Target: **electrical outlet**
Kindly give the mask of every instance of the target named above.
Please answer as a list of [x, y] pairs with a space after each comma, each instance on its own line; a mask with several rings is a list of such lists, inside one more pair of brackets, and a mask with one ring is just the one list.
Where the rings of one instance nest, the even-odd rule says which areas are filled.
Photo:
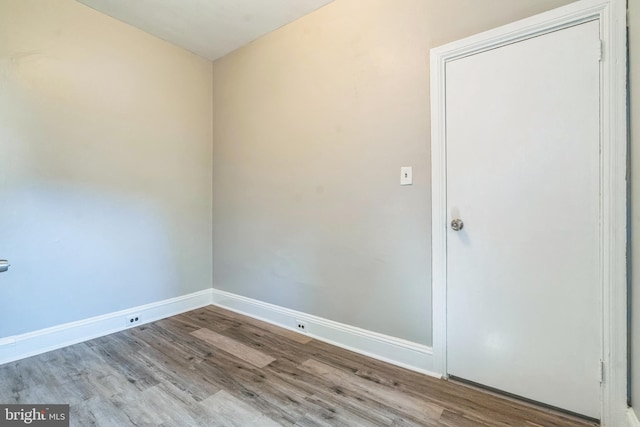
[[306, 323], [302, 321], [298, 320], [296, 320], [296, 328], [301, 332], [307, 332]]
[[127, 320], [127, 326], [133, 326], [139, 324], [141, 321], [141, 317], [139, 314], [135, 314], [135, 315], [128, 316], [126, 320]]

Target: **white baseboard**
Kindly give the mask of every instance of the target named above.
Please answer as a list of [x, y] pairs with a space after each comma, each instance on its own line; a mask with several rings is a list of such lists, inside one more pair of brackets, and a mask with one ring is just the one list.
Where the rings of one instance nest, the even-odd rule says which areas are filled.
[[631, 427], [640, 427], [640, 421], [637, 416], [633, 408], [628, 408], [627, 413], [627, 418], [628, 426]]
[[294, 330], [295, 321], [303, 321], [306, 325], [306, 333], [311, 337], [367, 356], [436, 377], [442, 377], [433, 371], [433, 353], [431, 347], [359, 328], [256, 300], [214, 289], [208, 289], [199, 292], [103, 315], [19, 335], [0, 339], [0, 365], [6, 363], [40, 354], [130, 328], [126, 321], [129, 316], [139, 315], [141, 320], [136, 326], [165, 318], [191, 310], [212, 304], [286, 328]]
[[6, 363], [43, 353], [123, 330], [130, 327], [127, 323], [127, 316], [139, 315], [141, 320], [135, 326], [158, 320], [211, 304], [212, 300], [212, 289], [207, 289], [198, 292], [95, 317], [52, 327], [20, 335], [0, 339], [0, 364]]
[[213, 305], [227, 309], [292, 330], [297, 321], [303, 321], [306, 325], [306, 334], [313, 338], [380, 360], [428, 375], [440, 378], [440, 374], [433, 372], [433, 352], [431, 347], [329, 320], [312, 315], [219, 290], [213, 288]]

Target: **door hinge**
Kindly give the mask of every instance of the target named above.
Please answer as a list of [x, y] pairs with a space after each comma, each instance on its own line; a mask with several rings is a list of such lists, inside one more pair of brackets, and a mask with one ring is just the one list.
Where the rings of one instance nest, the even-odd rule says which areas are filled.
[[605, 370], [604, 361], [601, 360], [600, 363], [599, 368], [599, 372], [600, 382], [602, 385], [605, 381]]
[[597, 49], [597, 51], [598, 61], [602, 61], [603, 55], [604, 45], [602, 40], [598, 40]]

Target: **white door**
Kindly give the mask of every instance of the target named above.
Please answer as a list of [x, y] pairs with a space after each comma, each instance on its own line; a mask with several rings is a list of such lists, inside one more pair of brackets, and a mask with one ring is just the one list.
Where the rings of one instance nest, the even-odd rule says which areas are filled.
[[464, 227], [459, 232], [449, 228], [447, 238], [447, 369], [449, 374], [519, 396], [595, 418], [600, 418], [601, 308], [599, 250], [600, 229], [599, 186], [600, 161], [599, 146], [599, 21], [592, 21], [446, 63], [446, 144], [447, 204], [449, 220], [461, 219]]

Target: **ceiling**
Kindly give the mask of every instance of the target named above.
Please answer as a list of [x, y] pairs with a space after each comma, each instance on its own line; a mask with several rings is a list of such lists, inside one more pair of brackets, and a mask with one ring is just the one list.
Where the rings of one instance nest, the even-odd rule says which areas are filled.
[[334, 0], [77, 0], [81, 3], [206, 58], [210, 60], [215, 60], [240, 47], [329, 3]]

